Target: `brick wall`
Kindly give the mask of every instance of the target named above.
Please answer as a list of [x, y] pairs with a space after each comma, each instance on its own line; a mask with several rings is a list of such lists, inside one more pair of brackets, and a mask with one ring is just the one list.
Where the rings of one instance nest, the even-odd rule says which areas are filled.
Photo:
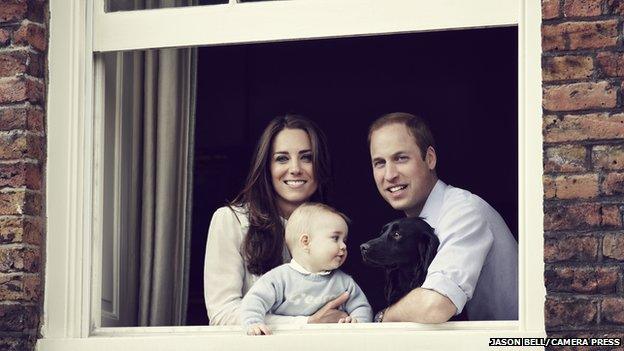
[[544, 214], [545, 244], [544, 253], [547, 296], [545, 307], [546, 327], [549, 336], [624, 336], [624, 288], [622, 282], [624, 270], [624, 232], [623, 228], [624, 200], [624, 67], [623, 27], [624, 0], [542, 0], [542, 41], [544, 168]]
[[0, 350], [24, 350], [33, 349], [38, 333], [42, 308], [42, 254], [44, 226], [43, 202], [44, 198], [43, 180], [45, 161], [45, 107], [47, 24], [47, 0], [0, 0]]

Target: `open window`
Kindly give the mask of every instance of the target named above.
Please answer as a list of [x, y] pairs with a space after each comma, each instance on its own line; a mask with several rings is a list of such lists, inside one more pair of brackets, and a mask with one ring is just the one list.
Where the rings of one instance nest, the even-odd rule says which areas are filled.
[[[50, 190], [57, 185], [60, 207], [48, 203], [50, 236], [58, 232], [65, 240], [47, 244], [46, 322], [43, 347], [61, 347], [64, 340], [77, 347], [106, 343], [149, 349], [160, 342], [194, 349], [210, 344], [256, 347], [258, 342], [278, 348], [293, 339], [314, 341], [315, 348], [339, 344], [352, 348], [354, 344], [415, 343], [430, 348], [445, 347], [484, 348], [490, 336], [543, 335], [543, 273], [542, 253], [541, 204], [541, 122], [526, 116], [539, 110], [539, 6], [534, 8], [519, 1], [438, 2], [388, 1], [270, 1], [161, 8], [156, 10], [106, 12], [103, 0], [83, 9], [89, 14], [84, 22], [77, 18], [78, 3], [54, 5], [68, 18], [67, 31], [83, 26], [93, 32], [93, 41], [74, 32], [78, 53], [51, 49], [51, 60], [71, 56], [78, 64], [67, 68], [76, 78], [68, 83], [69, 112], [63, 117], [64, 106], [50, 106]], [[457, 322], [437, 326], [400, 323], [381, 325], [284, 327], [276, 337], [252, 342], [233, 327], [206, 327], [201, 284], [205, 236], [210, 213], [238, 190], [245, 175], [251, 151], [264, 124], [276, 114], [294, 111], [314, 119], [328, 135], [336, 170], [336, 204], [354, 218], [366, 218], [350, 228], [361, 243], [376, 234], [381, 223], [395, 215], [377, 194], [370, 173], [365, 128], [380, 114], [398, 110], [421, 113], [430, 121], [439, 146], [439, 175], [448, 183], [464, 187], [487, 199], [503, 216], [520, 243], [520, 320], [516, 322]], [[110, 327], [138, 325], [134, 317], [124, 316], [125, 304], [140, 303], [124, 293], [136, 291], [136, 242], [125, 237], [133, 225], [135, 164], [133, 136], [146, 129], [127, 117], [138, 111], [136, 101], [145, 101], [144, 78], [135, 74], [153, 52], [168, 53], [176, 60], [179, 103], [173, 110], [180, 115], [179, 133], [177, 166], [176, 227], [189, 235], [174, 245], [184, 268], [171, 274], [182, 278], [188, 268], [188, 281], [176, 278], [186, 293], [168, 300], [177, 305], [179, 324], [204, 326], [145, 328]], [[375, 310], [381, 308], [381, 274], [374, 275], [352, 254], [346, 268], [367, 293]], [[55, 130], [54, 118], [65, 119], [68, 130]], [[80, 297], [81, 304], [70, 305], [68, 295]], [[51, 296], [64, 296], [63, 303], [51, 304]], [[460, 338], [431, 338], [446, 333]], [[349, 175], [360, 174], [356, 185]], [[52, 43], [59, 28], [53, 26]], [[54, 162], [69, 155], [68, 161]]]

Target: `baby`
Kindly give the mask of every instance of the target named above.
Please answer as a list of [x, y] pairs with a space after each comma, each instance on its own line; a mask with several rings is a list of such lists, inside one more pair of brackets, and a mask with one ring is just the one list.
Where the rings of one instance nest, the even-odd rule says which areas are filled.
[[350, 315], [339, 322], [372, 322], [372, 310], [363, 292], [351, 277], [338, 269], [345, 261], [347, 256], [346, 241], [348, 232], [347, 219], [345, 215], [326, 205], [315, 203], [307, 203], [298, 207], [291, 215], [285, 229], [285, 240], [293, 258], [291, 262], [277, 267], [263, 275], [244, 296], [240, 310], [240, 320], [248, 335], [267, 335], [272, 332], [264, 323], [264, 318], [267, 313], [292, 316], [309, 316], [313, 314], [327, 303], [345, 292], [349, 292], [349, 300], [340, 308]]

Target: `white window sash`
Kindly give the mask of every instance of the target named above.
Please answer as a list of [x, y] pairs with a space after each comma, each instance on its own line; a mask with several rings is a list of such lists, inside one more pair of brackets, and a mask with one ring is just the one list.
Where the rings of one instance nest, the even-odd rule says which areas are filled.
[[132, 11], [104, 12], [104, 0], [95, 0], [93, 47], [96, 52], [170, 47], [231, 44], [369, 35], [388, 34], [437, 30], [517, 25], [520, 9], [518, 0], [298, 0], [239, 3]]
[[[40, 350], [119, 349], [153, 350], [164, 347], [206, 350], [230, 346], [240, 349], [263, 346], [290, 348], [296, 342], [304, 349], [317, 349], [336, 344], [347, 348], [395, 345], [412, 348], [417, 345], [438, 349], [485, 349], [489, 337], [544, 336], [543, 225], [541, 90], [541, 7], [538, 1], [518, 0], [431, 1], [387, 0], [297, 0], [106, 13], [89, 8], [103, 9], [103, 0], [50, 0], [51, 15], [49, 57], [47, 194], [46, 198], [47, 228], [43, 338], [38, 342]], [[463, 322], [427, 325], [409, 323], [351, 326], [330, 325], [295, 328], [278, 328], [279, 334], [272, 338], [243, 338], [237, 329], [209, 327], [124, 328], [99, 328], [98, 290], [100, 278], [93, 263], [102, 242], [94, 229], [102, 215], [95, 208], [102, 185], [95, 182], [101, 159], [99, 141], [101, 113], [92, 101], [99, 83], [94, 80], [94, 52], [105, 51], [335, 37], [511, 25], [519, 27], [519, 185], [519, 322]]]

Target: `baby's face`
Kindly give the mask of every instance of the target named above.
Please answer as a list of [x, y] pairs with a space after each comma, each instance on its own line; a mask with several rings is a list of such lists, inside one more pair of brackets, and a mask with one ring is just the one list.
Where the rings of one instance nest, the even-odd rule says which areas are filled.
[[308, 261], [312, 269], [317, 272], [327, 270], [333, 270], [338, 268], [346, 261], [347, 253], [346, 241], [348, 233], [348, 226], [341, 216], [331, 213], [324, 213], [316, 218], [311, 233], [309, 259]]

